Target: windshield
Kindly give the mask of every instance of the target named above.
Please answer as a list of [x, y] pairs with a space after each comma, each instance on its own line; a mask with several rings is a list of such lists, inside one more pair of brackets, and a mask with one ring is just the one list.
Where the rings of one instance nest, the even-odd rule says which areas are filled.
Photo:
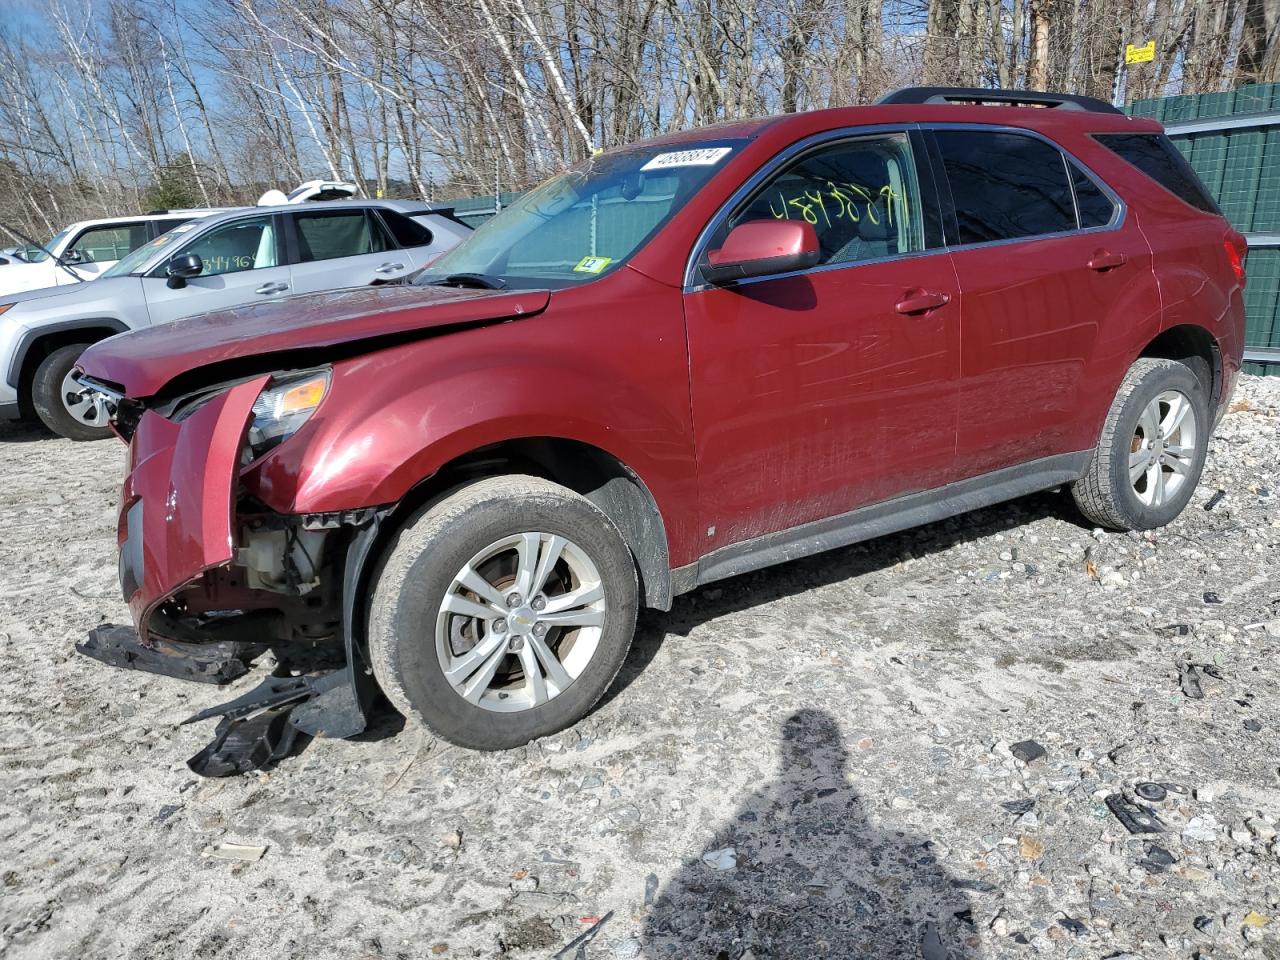
[[501, 280], [511, 287], [560, 287], [587, 282], [620, 267], [700, 189], [745, 140], [719, 140], [687, 144], [641, 147], [594, 157], [543, 184], [482, 225], [473, 235], [430, 265], [414, 282], [429, 285], [455, 274], [478, 274]]
[[40, 263], [49, 259], [49, 255], [45, 250], [56, 252], [60, 244], [64, 243], [71, 231], [70, 226], [46, 240], [43, 244], [44, 250], [29, 246], [24, 249], [28, 255], [26, 259], [32, 263]]
[[144, 266], [154, 254], [170, 245], [177, 239], [195, 227], [199, 221], [195, 220], [180, 224], [169, 231], [135, 249], [101, 274], [101, 278], [139, 274], [143, 272]]

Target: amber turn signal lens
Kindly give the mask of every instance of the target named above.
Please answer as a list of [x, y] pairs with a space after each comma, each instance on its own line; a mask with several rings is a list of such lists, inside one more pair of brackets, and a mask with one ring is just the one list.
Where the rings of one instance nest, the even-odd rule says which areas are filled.
[[327, 387], [327, 377], [320, 376], [296, 385], [292, 386], [280, 396], [276, 410], [277, 416], [284, 416], [310, 410], [316, 408], [323, 398]]

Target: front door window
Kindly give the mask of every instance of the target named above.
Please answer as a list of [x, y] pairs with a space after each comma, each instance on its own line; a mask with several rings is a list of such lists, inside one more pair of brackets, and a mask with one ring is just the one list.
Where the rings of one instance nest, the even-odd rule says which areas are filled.
[[719, 242], [736, 224], [756, 220], [802, 220], [815, 227], [820, 247], [819, 265], [850, 263], [915, 253], [924, 249], [923, 221], [907, 136], [903, 135], [845, 140], [816, 150], [785, 166], [736, 211], [718, 233]]
[[[195, 239], [174, 255], [196, 254], [203, 262], [202, 277], [216, 276], [276, 266], [278, 262], [276, 240], [272, 216], [266, 215], [236, 221], [215, 227]], [[164, 264], [159, 275], [163, 275]]]

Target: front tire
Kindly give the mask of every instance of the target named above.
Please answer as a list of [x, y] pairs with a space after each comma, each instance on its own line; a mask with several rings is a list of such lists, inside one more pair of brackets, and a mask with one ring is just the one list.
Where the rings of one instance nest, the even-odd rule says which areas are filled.
[[1106, 419], [1087, 473], [1071, 487], [1080, 512], [1097, 525], [1119, 530], [1144, 530], [1166, 525], [1176, 518], [1189, 502], [1203, 470], [1211, 427], [1208, 399], [1202, 382], [1187, 365], [1167, 359], [1143, 358], [1135, 362], [1126, 375]]
[[32, 403], [39, 418], [47, 428], [59, 436], [76, 441], [90, 441], [104, 439], [111, 435], [107, 420], [107, 413], [101, 403], [91, 398], [73, 401], [68, 398], [80, 394], [81, 388], [70, 379], [72, 371], [88, 344], [73, 344], [56, 348], [38, 364], [32, 383]]
[[590, 502], [563, 486], [531, 476], [487, 478], [457, 490], [414, 516], [400, 533], [377, 578], [369, 616], [369, 647], [375, 675], [394, 707], [441, 738], [471, 749], [496, 750], [512, 748], [568, 727], [586, 714], [605, 692], [623, 664], [634, 633], [638, 597], [636, 570], [630, 553], [612, 522]]

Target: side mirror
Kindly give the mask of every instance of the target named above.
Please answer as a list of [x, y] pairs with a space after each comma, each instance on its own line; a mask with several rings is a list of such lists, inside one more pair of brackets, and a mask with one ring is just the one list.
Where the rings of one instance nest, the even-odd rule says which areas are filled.
[[721, 285], [747, 278], [806, 269], [817, 264], [820, 254], [818, 239], [813, 226], [804, 221], [772, 220], [758, 220], [742, 223], [732, 229], [721, 247], [708, 253], [708, 262], [700, 268], [703, 276], [710, 284]]
[[200, 275], [203, 269], [202, 259], [196, 254], [177, 255], [169, 260], [167, 271], [168, 276], [167, 285], [170, 289], [181, 289], [186, 286], [188, 280]]

